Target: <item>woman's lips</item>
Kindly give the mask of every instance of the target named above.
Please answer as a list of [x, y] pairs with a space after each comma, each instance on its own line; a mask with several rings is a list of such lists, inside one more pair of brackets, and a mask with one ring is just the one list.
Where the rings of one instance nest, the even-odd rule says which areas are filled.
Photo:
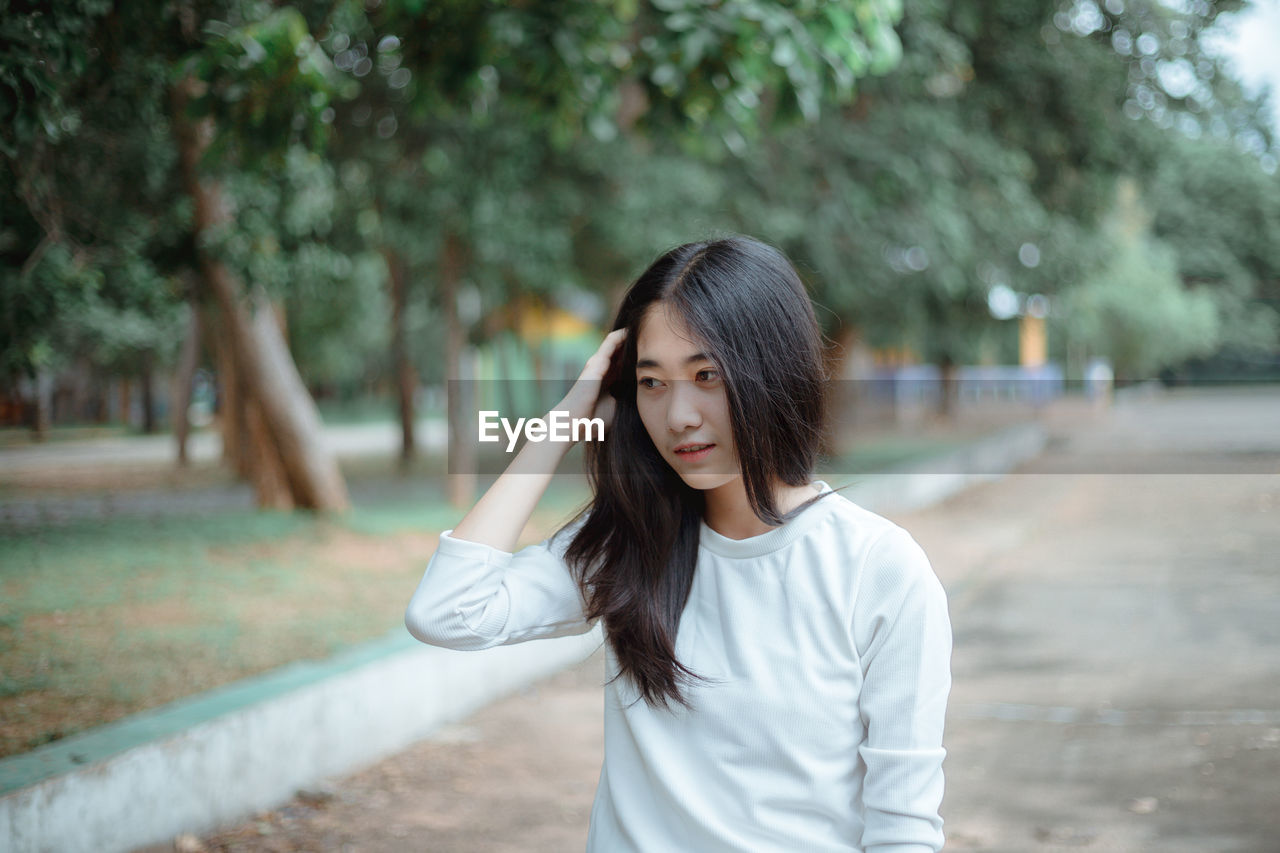
[[696, 449], [678, 450], [674, 451], [677, 458], [686, 462], [696, 462], [705, 459], [715, 448], [715, 444], [707, 444], [703, 445], [691, 445], [690, 448], [701, 447], [701, 449]]

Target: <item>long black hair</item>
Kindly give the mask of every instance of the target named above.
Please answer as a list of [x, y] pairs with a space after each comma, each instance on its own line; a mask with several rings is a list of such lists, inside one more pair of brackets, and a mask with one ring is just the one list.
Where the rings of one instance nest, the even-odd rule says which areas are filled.
[[688, 704], [681, 687], [699, 677], [674, 657], [678, 621], [691, 591], [704, 506], [703, 494], [685, 483], [655, 449], [637, 410], [635, 373], [640, 326], [649, 308], [662, 302], [682, 318], [719, 370], [726, 392], [732, 433], [747, 497], [756, 516], [770, 525], [782, 524], [809, 503], [780, 514], [773, 489], [777, 481], [794, 487], [807, 484], [817, 458], [823, 420], [824, 375], [821, 336], [808, 295], [793, 266], [779, 250], [751, 238], [731, 237], [680, 246], [662, 255], [639, 276], [623, 298], [613, 329], [627, 328], [618, 378], [609, 388], [617, 403], [615, 418], [603, 442], [586, 444], [586, 466], [595, 496], [565, 555], [583, 591], [588, 618], [601, 618], [621, 676], [629, 678], [649, 705]]

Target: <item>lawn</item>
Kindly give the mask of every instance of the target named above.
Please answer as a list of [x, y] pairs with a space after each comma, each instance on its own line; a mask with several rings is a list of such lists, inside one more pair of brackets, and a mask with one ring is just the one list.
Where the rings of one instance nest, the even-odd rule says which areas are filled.
[[[405, 606], [435, 548], [438, 532], [451, 526], [461, 514], [437, 500], [419, 498], [383, 502], [357, 508], [341, 518], [325, 519], [302, 513], [231, 511], [206, 516], [86, 521], [0, 532], [0, 757], [22, 752], [88, 728], [297, 660], [328, 657], [340, 649], [400, 629]], [[525, 532], [525, 542], [539, 541], [565, 519], [587, 495], [578, 480], [555, 483]]]

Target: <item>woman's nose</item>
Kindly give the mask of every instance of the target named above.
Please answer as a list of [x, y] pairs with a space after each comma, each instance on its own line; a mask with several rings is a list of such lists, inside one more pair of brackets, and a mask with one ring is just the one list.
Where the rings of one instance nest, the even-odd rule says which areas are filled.
[[672, 383], [671, 392], [668, 396], [669, 403], [667, 413], [668, 430], [677, 434], [700, 426], [702, 422], [701, 413], [697, 404], [697, 390], [692, 383], [684, 381], [677, 381]]

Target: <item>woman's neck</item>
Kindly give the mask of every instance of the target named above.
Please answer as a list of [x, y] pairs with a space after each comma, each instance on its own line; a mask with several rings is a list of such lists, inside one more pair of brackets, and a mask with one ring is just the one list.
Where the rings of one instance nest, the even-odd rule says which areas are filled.
[[[748, 501], [743, 478], [739, 476], [728, 483], [704, 492], [705, 505], [704, 520], [710, 528], [726, 538], [740, 540], [763, 534], [774, 528], [756, 516]], [[774, 488], [775, 503], [779, 512], [785, 514], [813, 496], [815, 492], [814, 485], [788, 486], [778, 483]]]

